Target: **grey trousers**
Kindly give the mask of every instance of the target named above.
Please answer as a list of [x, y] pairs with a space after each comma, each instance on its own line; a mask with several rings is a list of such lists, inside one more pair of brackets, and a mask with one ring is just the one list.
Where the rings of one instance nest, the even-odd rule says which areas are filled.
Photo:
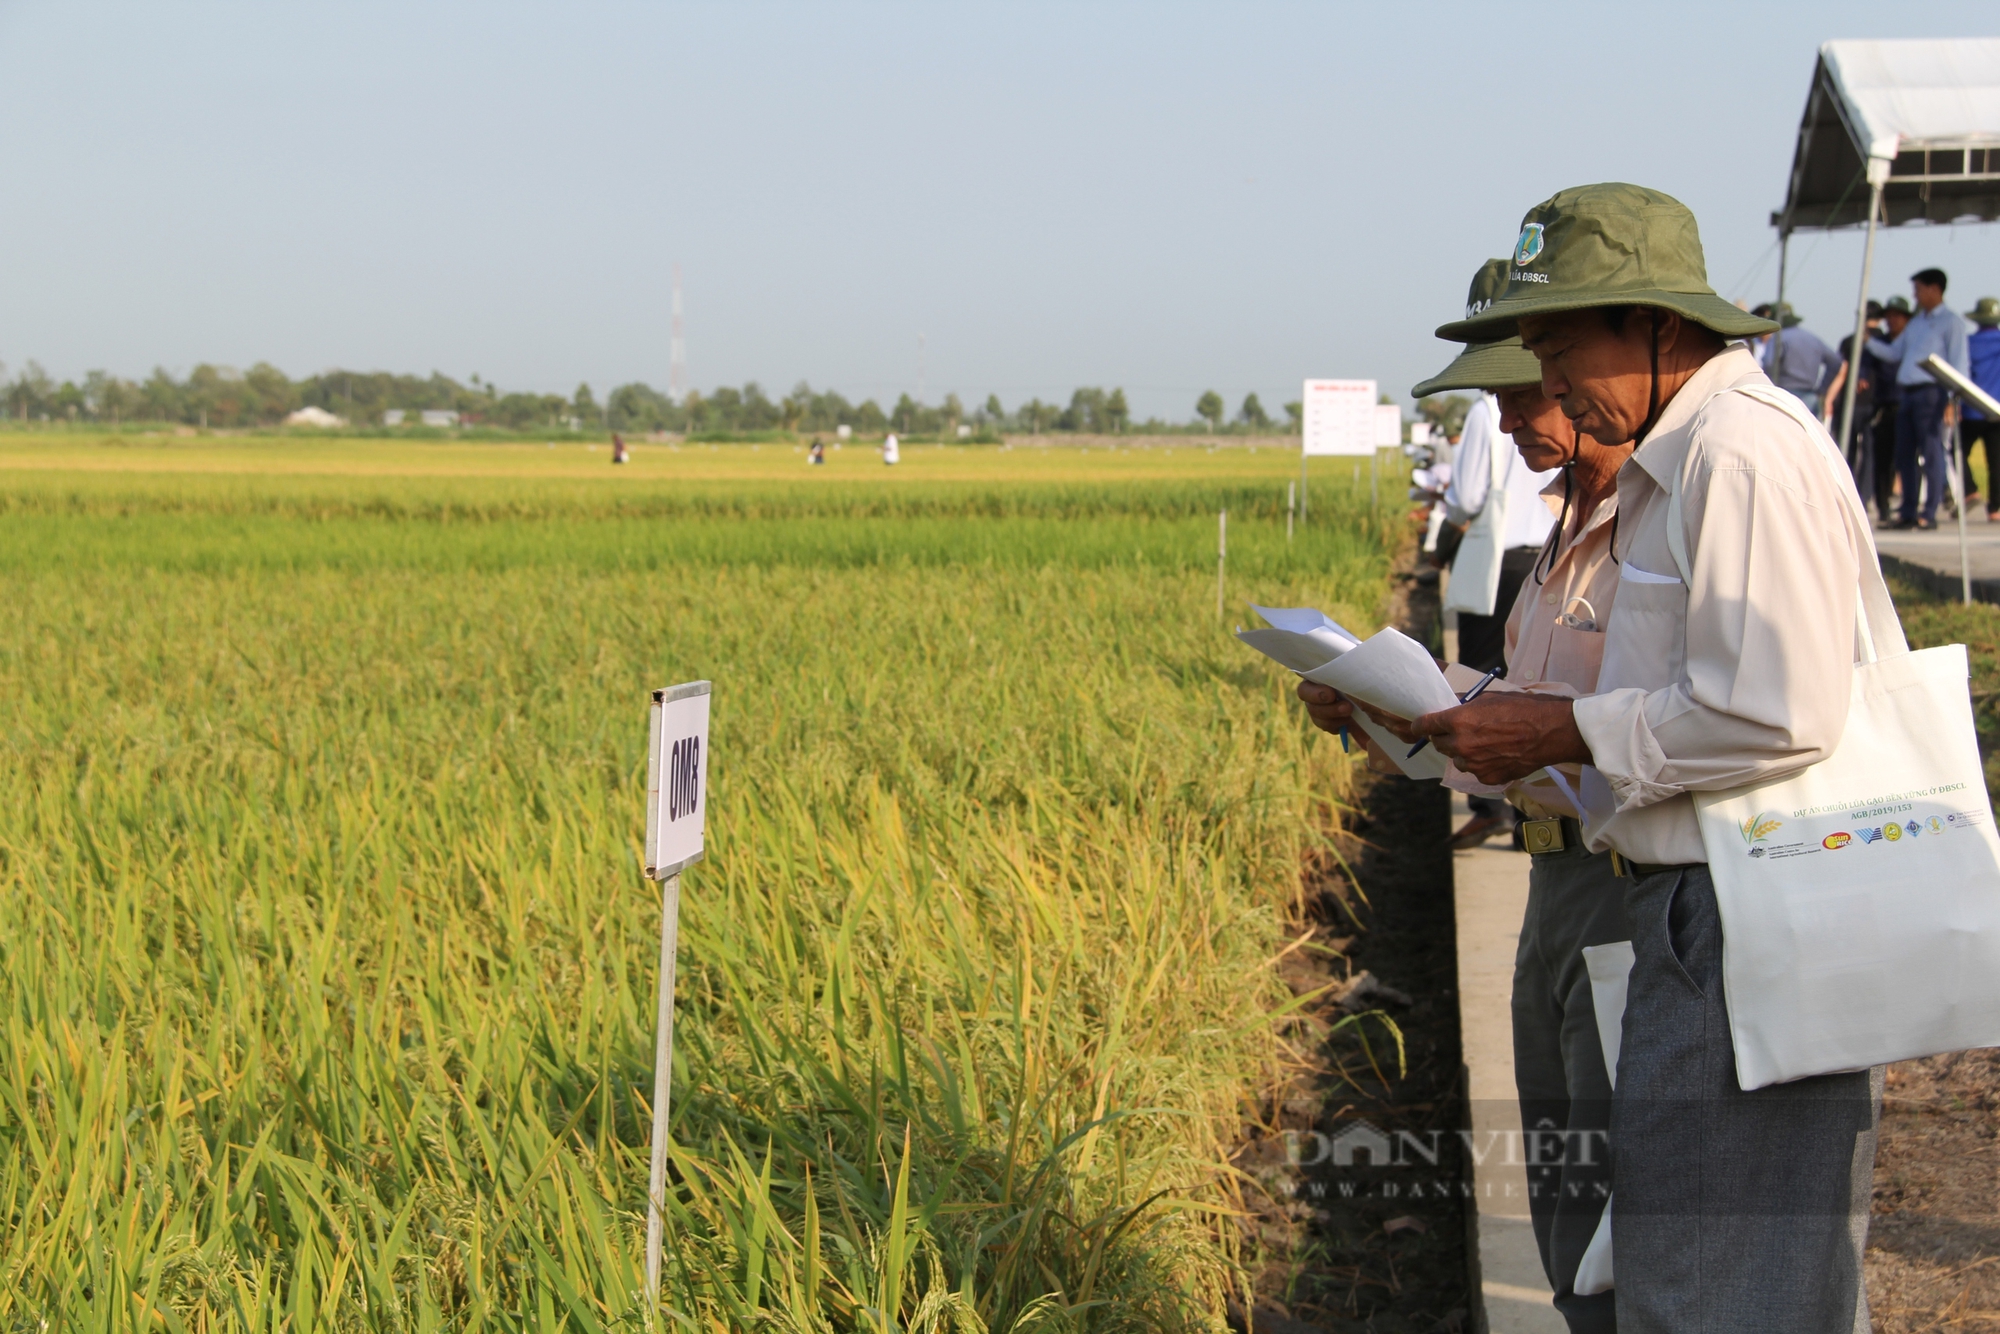
[[1722, 937], [1713, 886], [1706, 865], [1670, 869], [1629, 884], [1628, 901], [1634, 951], [1612, 1114], [1615, 1286], [1618, 1324], [1628, 1334], [1865, 1334], [1869, 1326], [1861, 1269], [1882, 1085], [1880, 1070], [1816, 1077], [1745, 1093], [1738, 1086], [1722, 985]]
[[1530, 867], [1530, 890], [1515, 966], [1512, 998], [1515, 1074], [1525, 1138], [1530, 1211], [1542, 1263], [1555, 1294], [1555, 1304], [1574, 1334], [1608, 1334], [1616, 1329], [1615, 1292], [1578, 1296], [1573, 1290], [1578, 1265], [1597, 1228], [1612, 1184], [1608, 1142], [1612, 1097], [1583, 947], [1632, 939], [1624, 895], [1629, 882], [1614, 874], [1609, 854], [1589, 854], [1574, 845], [1561, 852], [1535, 854]]

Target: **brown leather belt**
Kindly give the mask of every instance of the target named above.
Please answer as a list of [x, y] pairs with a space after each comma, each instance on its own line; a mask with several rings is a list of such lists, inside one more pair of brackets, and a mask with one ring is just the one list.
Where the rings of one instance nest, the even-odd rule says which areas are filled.
[[1614, 874], [1637, 881], [1656, 875], [1683, 870], [1690, 864], [1649, 864], [1634, 862], [1613, 851], [1611, 855]]

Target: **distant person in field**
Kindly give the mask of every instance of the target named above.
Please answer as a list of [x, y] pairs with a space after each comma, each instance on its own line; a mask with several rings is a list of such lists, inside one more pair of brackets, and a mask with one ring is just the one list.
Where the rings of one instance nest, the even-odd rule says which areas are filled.
[[825, 449], [822, 441], [817, 438], [811, 441], [808, 453], [808, 461], [810, 466], [819, 466], [825, 464]]
[[900, 460], [899, 442], [897, 436], [892, 432], [885, 436], [881, 449], [882, 458], [885, 465], [890, 466], [898, 464]]
[[612, 436], [612, 457], [611, 462], [615, 465], [623, 464], [629, 461], [629, 452], [620, 434], [615, 432]]

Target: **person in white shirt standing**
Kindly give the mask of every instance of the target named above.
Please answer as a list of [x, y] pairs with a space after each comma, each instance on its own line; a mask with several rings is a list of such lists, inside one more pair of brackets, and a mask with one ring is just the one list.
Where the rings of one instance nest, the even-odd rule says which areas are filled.
[[[1528, 469], [1509, 435], [1500, 428], [1501, 411], [1494, 393], [1484, 390], [1468, 412], [1444, 497], [1446, 516], [1444, 545], [1452, 546], [1491, 501], [1497, 462], [1499, 485], [1507, 494], [1502, 561], [1498, 591], [1491, 615], [1458, 614], [1458, 662], [1483, 674], [1504, 664], [1508, 613], [1545, 544], [1556, 519], [1541, 495], [1556, 473]], [[1471, 818], [1452, 837], [1453, 848], [1473, 848], [1496, 835], [1512, 833], [1513, 814], [1505, 802], [1484, 796], [1468, 796]], [[1506, 261], [1492, 261], [1493, 275], [1483, 268], [1474, 283], [1468, 306], [1488, 301], [1504, 286]], [[1412, 390], [1418, 398], [1434, 391], [1428, 381]]]
[[1542, 386], [1580, 430], [1606, 445], [1638, 444], [1617, 477], [1619, 587], [1594, 692], [1577, 699], [1496, 692], [1415, 721], [1412, 729], [1484, 783], [1514, 782], [1550, 765], [1580, 763], [1587, 847], [1613, 853], [1627, 878], [1626, 903], [1634, 933], [1624, 992], [1611, 1121], [1616, 1315], [1623, 1334], [1848, 1334], [1870, 1328], [1862, 1277], [1881, 1072], [1824, 1074], [1746, 1091], [1740, 1084], [1723, 969], [1725, 934], [1694, 796], [1793, 775], [1831, 755], [1848, 721], [1862, 564], [1875, 558], [1866, 520], [1825, 428], [1771, 382], [1738, 338], [1771, 330], [1712, 291], [1693, 214], [1673, 198], [1628, 184], [1567, 189], [1527, 213], [1506, 292], [1481, 316], [1440, 327], [1439, 337], [1482, 342], [1517, 332], [1542, 365]]
[[882, 459], [885, 465], [890, 466], [898, 464], [900, 460], [900, 455], [898, 437], [891, 431], [886, 435], [881, 448]]

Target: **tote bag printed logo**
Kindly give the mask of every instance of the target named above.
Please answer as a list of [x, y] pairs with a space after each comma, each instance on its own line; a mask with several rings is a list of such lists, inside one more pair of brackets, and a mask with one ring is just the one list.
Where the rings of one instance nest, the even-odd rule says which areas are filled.
[[[1974, 1047], [2000, 1046], [2000, 839], [1990, 815], [1961, 835], [1938, 836], [1933, 816], [1955, 831], [1961, 812], [1985, 813], [1985, 779], [1968, 686], [1970, 663], [1965, 645], [1909, 650], [1876, 560], [1863, 558], [1855, 591], [1860, 635], [1844, 728], [1830, 755], [1788, 777], [1693, 796], [1710, 863], [1724, 942], [1723, 983], [1740, 1089]], [[1813, 444], [1840, 498], [1843, 523], [1857, 552], [1873, 557], [1871, 526], [1851, 486], [1851, 472], [1825, 429], [1795, 397], [1762, 387], [1734, 390], [1795, 420]], [[1744, 846], [1757, 813], [1773, 810], [1790, 822], [1763, 859], [1713, 854]], [[1822, 849], [1821, 838], [1852, 830], [1866, 850], [1854, 856]], [[1790, 858], [1780, 840], [1803, 830], [1816, 857]], [[1685, 580], [1691, 562], [1684, 548], [1672, 553]], [[1674, 474], [1669, 509], [1679, 510], [1679, 473]]]
[[[1775, 812], [1762, 812], [1741, 822], [1739, 828], [1745, 843], [1754, 845], [1762, 843], [1783, 826], [1784, 822]], [[1763, 856], [1768, 849], [1752, 846], [1749, 855], [1753, 857]]]

